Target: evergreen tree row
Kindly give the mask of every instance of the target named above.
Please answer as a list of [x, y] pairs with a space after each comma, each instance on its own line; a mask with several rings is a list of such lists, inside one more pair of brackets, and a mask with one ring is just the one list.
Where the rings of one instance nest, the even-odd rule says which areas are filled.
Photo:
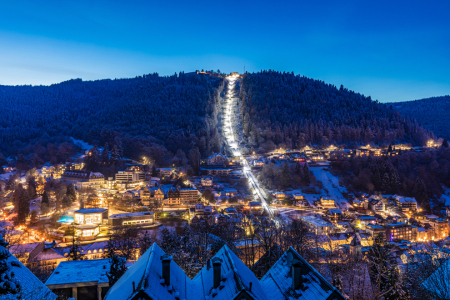
[[300, 148], [306, 145], [328, 145], [333, 144], [346, 145], [350, 147], [369, 144], [386, 145], [398, 142], [407, 142], [417, 145], [423, 145], [434, 135], [423, 128], [413, 119], [404, 118], [397, 112], [385, 105], [362, 95], [349, 90], [342, 86], [338, 89], [333, 85], [291, 73], [269, 71], [247, 74], [242, 81], [240, 96], [242, 103], [243, 130], [251, 147], [259, 147], [269, 151], [275, 146], [281, 146], [289, 148]]

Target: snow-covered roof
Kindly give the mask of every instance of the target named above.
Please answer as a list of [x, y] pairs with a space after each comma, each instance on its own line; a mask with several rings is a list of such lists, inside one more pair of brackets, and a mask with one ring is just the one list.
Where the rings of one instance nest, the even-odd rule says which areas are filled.
[[217, 258], [221, 260], [221, 275], [222, 279], [219, 288], [215, 289], [213, 287], [214, 274], [213, 267], [204, 266], [192, 281], [194, 285], [199, 287], [204, 293], [203, 297], [200, 297], [200, 292], [187, 299], [206, 299], [223, 300], [235, 299], [240, 293], [247, 293], [254, 299], [263, 300], [268, 299], [262, 285], [251, 270], [225, 245], [211, 260], [212, 261]]
[[396, 194], [395, 198], [401, 203], [417, 203], [416, 199], [413, 197], [409, 197], [397, 196]]
[[144, 211], [142, 212], [138, 212], [126, 213], [116, 214], [109, 216], [110, 219], [115, 218], [123, 218], [136, 216], [153, 215], [154, 213], [155, 212]]
[[32, 251], [40, 244], [42, 243], [40, 242], [35, 242], [37, 243], [32, 243], [22, 244], [12, 245], [9, 249], [12, 254], [30, 253]]
[[[290, 247], [272, 267], [264, 276], [261, 280], [261, 284], [263, 285], [269, 299], [289, 300], [294, 299], [312, 299], [316, 300], [327, 299], [345, 299], [332, 285], [327, 282], [325, 278], [321, 275], [307, 262], [291, 247]], [[303, 287], [293, 291], [292, 276], [292, 264], [294, 260], [300, 263], [301, 276], [304, 280]]]
[[30, 255], [30, 261], [41, 261], [52, 260], [61, 259], [65, 258], [65, 255], [64, 255], [66, 248], [60, 247], [56, 247], [54, 248], [45, 248], [32, 257]]
[[299, 218], [306, 222], [311, 224], [317, 227], [333, 227], [333, 224], [324, 220], [321, 218], [313, 216], [300, 216]]
[[341, 210], [339, 209], [329, 209], [330, 214], [342, 214]]
[[[21, 288], [21, 292], [19, 294], [8, 296], [10, 295], [6, 295], [2, 296], [2, 299], [34, 299], [53, 300], [57, 298], [36, 276], [15, 257], [12, 255], [10, 255], [7, 260], [7, 265], [11, 266], [10, 267], [10, 271], [14, 274], [15, 279], [20, 283]], [[0, 246], [0, 251], [4, 251], [8, 252], [8, 250], [2, 246]]]
[[423, 287], [424, 287], [434, 295], [442, 299], [449, 299], [450, 295], [450, 271], [449, 273], [450, 265], [450, 260], [447, 260], [433, 273], [422, 283]]
[[99, 283], [105, 283], [109, 281], [106, 275], [110, 268], [110, 264], [109, 259], [97, 259], [94, 260], [65, 261], [61, 262], [48, 279], [45, 285], [47, 286], [51, 285], [55, 285], [77, 283], [87, 282], [91, 281], [95, 281]]
[[95, 213], [101, 213], [105, 211], [107, 211], [107, 209], [101, 208], [83, 208], [85, 209], [81, 209], [74, 212], [77, 213], [84, 214]]
[[[175, 296], [178, 295], [180, 299], [202, 299], [197, 297], [191, 298], [186, 297], [188, 292], [192, 294], [201, 293], [201, 289], [193, 288], [191, 280], [187, 277], [181, 268], [176, 265], [173, 261], [170, 264], [170, 275], [171, 285], [174, 290], [170, 293], [166, 285], [161, 284], [162, 272], [162, 265], [161, 258], [165, 253], [155, 242], [127, 271], [116, 283], [109, 291], [104, 300], [111, 300], [120, 299], [124, 300], [133, 298], [136, 294], [141, 293], [147, 294], [152, 300], [176, 300]], [[136, 291], [133, 291], [133, 282], [135, 282]]]
[[[225, 244], [217, 253], [200, 271], [192, 280], [171, 260], [170, 265], [170, 286], [165, 285], [162, 279], [162, 257], [166, 254], [155, 242], [127, 271], [109, 291], [104, 300], [143, 298], [149, 298], [155, 300], [175, 300], [183, 299], [187, 300], [208, 299], [213, 300], [253, 299], [258, 300], [281, 299], [344, 299], [338, 291], [332, 286], [299, 255], [291, 247], [268, 272], [260, 282], [254, 274]], [[303, 290], [290, 291], [292, 284], [292, 274], [291, 267], [292, 257], [300, 261], [303, 277], [307, 281], [303, 284], [307, 287]], [[218, 288], [214, 288], [214, 267], [212, 261], [221, 260], [221, 279]]]

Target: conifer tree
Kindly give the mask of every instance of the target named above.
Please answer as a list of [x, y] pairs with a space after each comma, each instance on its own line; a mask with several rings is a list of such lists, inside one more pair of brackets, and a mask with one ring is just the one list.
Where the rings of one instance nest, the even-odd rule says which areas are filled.
[[103, 164], [108, 165], [109, 163], [109, 146], [107, 142], [106, 142], [104, 146], [104, 148], [101, 154], [101, 160]]
[[112, 287], [120, 278], [126, 271], [125, 258], [119, 256], [114, 254], [110, 259], [110, 271], [106, 273], [107, 276], [109, 280], [109, 286]]
[[12, 255], [7, 249], [8, 243], [4, 240], [3, 235], [0, 234], [0, 295], [8, 295], [14, 294], [12, 295], [18, 294], [21, 290], [21, 286], [19, 282], [15, 277], [15, 275], [12, 270], [12, 266], [21, 267], [20, 264], [13, 262], [8, 262], [8, 258]]
[[76, 192], [74, 184], [70, 183], [67, 187], [66, 195], [70, 198], [71, 202], [75, 202], [76, 198]]
[[80, 260], [84, 260], [84, 255], [82, 252], [82, 247], [81, 247], [79, 242], [76, 238], [76, 232], [75, 227], [72, 226], [66, 233], [67, 233], [72, 236], [72, 241], [69, 252], [68, 259], [68, 260], [75, 261]]
[[22, 193], [23, 187], [21, 183], [18, 183], [14, 190], [13, 198], [13, 202], [15, 207], [18, 208], [20, 204], [20, 198]]
[[153, 241], [152, 242], [152, 238], [149, 235], [147, 231], [146, 232], [145, 230], [143, 235], [141, 235], [141, 240], [140, 238], [139, 243], [140, 255], [142, 256], [148, 249], [151, 245]]
[[381, 299], [387, 295], [390, 295], [397, 286], [397, 282], [392, 280], [394, 279], [392, 272], [396, 271], [395, 266], [395, 261], [393, 253], [392, 245], [384, 242], [384, 237], [380, 234], [375, 237], [374, 243], [367, 254], [367, 258], [369, 266], [369, 271], [370, 279], [374, 288], [376, 299]]
[[84, 161], [85, 165], [85, 169], [89, 171], [96, 172], [98, 171], [100, 166], [100, 162], [99, 155], [97, 147], [94, 146], [93, 148], [89, 150], [89, 153], [85, 156]]
[[195, 148], [191, 149], [189, 153], [190, 164], [194, 171], [197, 176], [200, 170], [200, 163], [201, 155], [199, 150], [196, 146]]
[[284, 163], [282, 168], [281, 175], [281, 183], [284, 189], [290, 186], [291, 184], [291, 177], [290, 170], [288, 164], [289, 163]]
[[63, 208], [67, 208], [70, 207], [70, 206], [72, 202], [69, 196], [65, 195], [62, 199], [61, 201]]
[[27, 218], [30, 212], [30, 201], [28, 193], [26, 189], [22, 189], [20, 195], [19, 200], [18, 211], [17, 209], [18, 216], [18, 220], [19, 224], [25, 224]]
[[44, 190], [44, 193], [42, 194], [41, 207], [41, 214], [47, 214], [49, 211], [49, 197], [47, 191]]
[[303, 169], [304, 182], [308, 185], [311, 183], [310, 175], [308, 166], [305, 162]]
[[384, 173], [382, 181], [382, 190], [389, 193], [391, 189], [390, 188], [390, 180], [389, 175], [388, 173]]
[[111, 150], [110, 163], [117, 167], [120, 163], [121, 159], [120, 151], [117, 145], [115, 144]]

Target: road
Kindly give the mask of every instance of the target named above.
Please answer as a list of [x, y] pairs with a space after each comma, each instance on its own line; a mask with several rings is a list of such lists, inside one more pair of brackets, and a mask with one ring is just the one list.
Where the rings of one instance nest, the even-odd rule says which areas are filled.
[[235, 116], [233, 112], [233, 108], [235, 108], [236, 102], [236, 92], [235, 87], [236, 77], [230, 76], [227, 77], [228, 83], [227, 98], [225, 110], [225, 115], [223, 125], [223, 130], [228, 144], [232, 152], [235, 157], [241, 157], [241, 161], [243, 165], [243, 171], [245, 175], [249, 182], [249, 186], [253, 188], [255, 194], [260, 200], [262, 206], [267, 212], [272, 219], [274, 215], [273, 210], [268, 204], [266, 200], [267, 195], [260, 185], [252, 172], [247, 160], [242, 157], [242, 153], [239, 147], [239, 143], [236, 141], [233, 123], [235, 119]]

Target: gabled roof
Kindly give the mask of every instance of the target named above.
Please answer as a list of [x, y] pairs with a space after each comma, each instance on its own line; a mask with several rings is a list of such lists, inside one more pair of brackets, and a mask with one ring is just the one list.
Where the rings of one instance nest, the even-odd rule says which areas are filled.
[[222, 280], [218, 289], [213, 289], [213, 282], [214, 274], [213, 267], [204, 266], [192, 281], [193, 281], [194, 285], [202, 289], [204, 297], [200, 297], [200, 293], [196, 293], [196, 297], [188, 298], [189, 299], [203, 299], [226, 300], [231, 300], [236, 298], [240, 293], [248, 293], [252, 298], [264, 300], [269, 299], [265, 293], [263, 287], [254, 274], [226, 245], [211, 259], [218, 258], [222, 261], [221, 266], [221, 274]]
[[[326, 299], [345, 299], [332, 285], [327, 282], [325, 278], [321, 275], [307, 262], [291, 247], [290, 247], [272, 267], [261, 280], [261, 284], [263, 285], [269, 299], [285, 300], [298, 299], [310, 300], [311, 299], [317, 300]], [[300, 265], [302, 278], [305, 280], [303, 289], [293, 290], [292, 287], [292, 272], [291, 268], [293, 259], [299, 261]]]
[[[198, 290], [191, 291], [192, 285], [191, 281], [185, 274], [181, 268], [176, 265], [173, 261], [170, 264], [170, 269], [171, 285], [175, 289], [170, 293], [166, 285], [161, 284], [162, 270], [161, 255], [162, 257], [165, 253], [155, 242], [127, 271], [116, 283], [109, 291], [105, 298], [106, 300], [120, 299], [124, 300], [128, 299], [132, 299], [139, 293], [147, 294], [152, 300], [176, 300], [175, 296], [179, 294], [179, 299], [192, 299], [187, 297], [188, 292], [195, 294]], [[133, 293], [133, 282], [135, 282], [136, 289]]]
[[[17, 295], [21, 295], [21, 299], [35, 299], [52, 300], [56, 299], [56, 296], [26, 267], [15, 257], [11, 254], [6, 261], [11, 265], [11, 270], [14, 274], [16, 280], [20, 283], [21, 289], [21, 293], [14, 295], [4, 295], [2, 299], [19, 299]], [[0, 245], [0, 251], [8, 251], [7, 249]]]
[[[342, 295], [332, 286], [292, 248], [285, 253], [259, 282], [254, 273], [225, 245], [217, 253], [200, 271], [192, 280], [187, 277], [181, 268], [174, 262], [170, 261], [170, 286], [165, 285], [162, 279], [162, 264], [161, 257], [166, 254], [155, 242], [127, 271], [109, 291], [104, 300], [124, 299], [124, 300], [149, 298], [153, 300], [215, 300], [252, 299], [256, 300], [283, 299], [316, 299], [343, 300]], [[291, 265], [293, 258], [301, 262], [301, 273], [306, 281], [303, 290], [292, 291], [292, 276]], [[221, 280], [218, 288], [214, 289], [214, 268], [210, 262], [220, 258], [221, 264]], [[241, 298], [244, 294], [248, 298]]]

